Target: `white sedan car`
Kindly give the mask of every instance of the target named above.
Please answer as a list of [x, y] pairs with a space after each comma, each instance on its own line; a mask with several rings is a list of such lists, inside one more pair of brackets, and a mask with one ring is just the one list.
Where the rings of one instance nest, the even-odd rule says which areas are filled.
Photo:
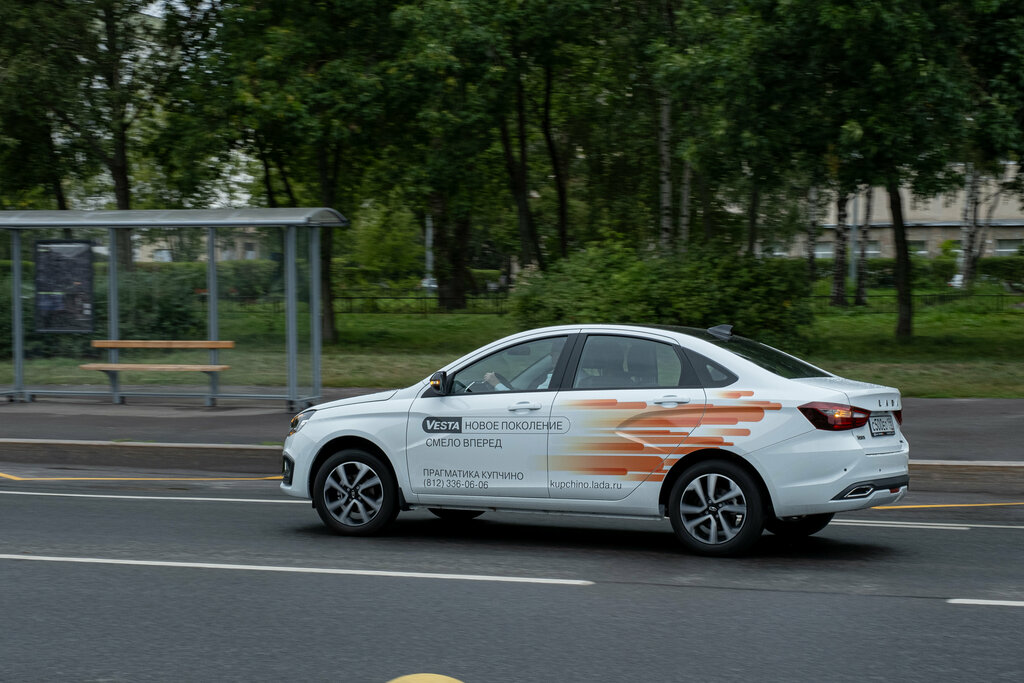
[[768, 346], [733, 334], [729, 325], [708, 329], [607, 325], [569, 325], [532, 330], [501, 339], [460, 358], [419, 383], [403, 389], [325, 403], [297, 414], [284, 445], [283, 492], [310, 499], [326, 526], [341, 534], [364, 535], [381, 531], [403, 510], [426, 508], [442, 519], [466, 521], [487, 511], [526, 511], [670, 520], [678, 539], [691, 551], [709, 555], [732, 555], [748, 550], [765, 529], [778, 535], [803, 536], [823, 530], [835, 513], [894, 503], [906, 495], [909, 446], [901, 431], [901, 397], [898, 389], [841, 378]]

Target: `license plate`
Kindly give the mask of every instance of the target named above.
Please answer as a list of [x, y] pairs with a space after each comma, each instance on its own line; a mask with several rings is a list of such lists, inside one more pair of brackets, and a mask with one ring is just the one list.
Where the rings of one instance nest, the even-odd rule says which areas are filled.
[[895, 434], [895, 425], [893, 416], [890, 414], [885, 414], [881, 415], [873, 415], [869, 417], [869, 423], [872, 436], [887, 436]]

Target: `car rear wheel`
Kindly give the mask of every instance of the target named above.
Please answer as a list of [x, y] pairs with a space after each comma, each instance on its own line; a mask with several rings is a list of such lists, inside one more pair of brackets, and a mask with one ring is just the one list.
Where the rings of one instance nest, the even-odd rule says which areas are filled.
[[765, 528], [774, 535], [784, 538], [799, 538], [812, 535], [824, 529], [830, 522], [834, 515], [830, 513], [781, 518], [770, 517], [765, 520]]
[[318, 471], [314, 482], [313, 493], [314, 506], [324, 523], [335, 532], [346, 535], [369, 535], [379, 532], [394, 519], [398, 511], [397, 488], [389, 469], [377, 456], [357, 449], [348, 449], [338, 452], [327, 459]]
[[477, 518], [485, 511], [473, 510], [451, 509], [437, 508], [428, 508], [429, 512], [441, 519], [450, 522], [465, 522]]
[[725, 556], [741, 554], [750, 548], [763, 531], [762, 495], [752, 476], [735, 464], [721, 460], [711, 460], [696, 464], [684, 472], [673, 486], [669, 501], [669, 515], [677, 537], [688, 550], [699, 554], [713, 556]]

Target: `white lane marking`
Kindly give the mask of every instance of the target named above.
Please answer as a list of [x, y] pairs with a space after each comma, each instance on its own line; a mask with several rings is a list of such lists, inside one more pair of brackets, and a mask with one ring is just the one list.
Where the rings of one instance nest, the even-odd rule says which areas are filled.
[[9, 495], [41, 496], [110, 499], [143, 500], [173, 501], [210, 502], [231, 502], [254, 503], [287, 504], [300, 504], [311, 505], [309, 500], [291, 498], [273, 499], [239, 498], [167, 496], [146, 496], [95, 494], [57, 493], [45, 492], [5, 491], [0, 491], [0, 494]]
[[516, 583], [582, 586], [594, 585], [593, 581], [581, 580], [508, 576], [411, 572], [303, 567], [180, 562], [72, 557], [16, 555], [10, 554], [0, 554], [0, 560], [13, 560], [112, 565], [146, 566], [155, 567], [234, 570], [313, 574], [432, 579]]
[[947, 530], [966, 531], [970, 530], [971, 525], [961, 525], [934, 523], [863, 520], [833, 520], [829, 526], [852, 526], [875, 527], [922, 529]]
[[[147, 496], [42, 492], [10, 491], [0, 490], [0, 495], [12, 495], [112, 499], [170, 501], [207, 502], [229, 502], [275, 504], [295, 504], [312, 505], [308, 499], [288, 498], [274, 499], [172, 496]], [[916, 528], [963, 531], [973, 529], [1011, 529], [1024, 530], [1024, 525], [1004, 525], [968, 523], [964, 524], [886, 521], [882, 520], [834, 519], [829, 526], [853, 526], [903, 528]], [[534, 512], [526, 510], [518, 512]]]
[[965, 605], [988, 606], [1024, 607], [1024, 601], [994, 600], [972, 599], [950, 599], [946, 601], [949, 604]]

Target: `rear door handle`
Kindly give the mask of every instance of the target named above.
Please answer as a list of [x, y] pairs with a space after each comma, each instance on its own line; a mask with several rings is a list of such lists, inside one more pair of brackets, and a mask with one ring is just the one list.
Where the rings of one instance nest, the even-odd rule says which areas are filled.
[[691, 399], [689, 397], [672, 395], [667, 395], [654, 400], [653, 403], [667, 407], [671, 407], [676, 405], [689, 403]]
[[528, 401], [521, 401], [508, 406], [508, 410], [512, 411], [539, 410], [543, 406], [539, 403]]

